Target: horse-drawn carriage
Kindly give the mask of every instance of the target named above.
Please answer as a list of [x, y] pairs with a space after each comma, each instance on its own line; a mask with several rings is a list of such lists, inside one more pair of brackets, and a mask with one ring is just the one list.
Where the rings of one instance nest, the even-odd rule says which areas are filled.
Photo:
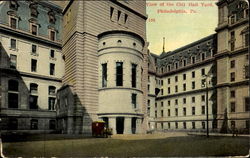
[[92, 136], [95, 137], [104, 137], [106, 138], [111, 137], [111, 136], [113, 132], [112, 133], [112, 128], [107, 128], [105, 122], [103, 121], [94, 121], [96, 122], [92, 122]]

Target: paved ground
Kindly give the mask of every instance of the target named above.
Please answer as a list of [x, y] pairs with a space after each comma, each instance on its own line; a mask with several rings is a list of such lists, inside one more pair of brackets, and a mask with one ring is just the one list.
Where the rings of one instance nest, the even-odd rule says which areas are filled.
[[[121, 157], [152, 157], [187, 156], [191, 157], [196, 156], [243, 156], [249, 154], [249, 137], [233, 137], [211, 136], [209, 139], [204, 136], [189, 136], [185, 133], [177, 132], [171, 132], [167, 133], [162, 133], [135, 135], [115, 135], [110, 138], [96, 138], [72, 136], [64, 137], [64, 135], [48, 135], [45, 137], [42, 135], [35, 136], [36, 139], [23, 142], [15, 142], [3, 143], [3, 152], [5, 156], [10, 157], [86, 157], [98, 157], [102, 156]], [[54, 136], [56, 139], [52, 139]]]

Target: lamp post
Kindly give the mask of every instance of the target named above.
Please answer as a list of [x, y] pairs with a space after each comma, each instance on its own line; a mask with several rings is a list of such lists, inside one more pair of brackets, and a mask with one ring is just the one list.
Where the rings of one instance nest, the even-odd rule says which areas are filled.
[[210, 75], [206, 74], [208, 75], [203, 75], [204, 78], [205, 76], [205, 82], [201, 83], [204, 85], [206, 89], [206, 135], [208, 139], [209, 137], [209, 124], [208, 109], [208, 81], [207, 80], [209, 76], [210, 78]]

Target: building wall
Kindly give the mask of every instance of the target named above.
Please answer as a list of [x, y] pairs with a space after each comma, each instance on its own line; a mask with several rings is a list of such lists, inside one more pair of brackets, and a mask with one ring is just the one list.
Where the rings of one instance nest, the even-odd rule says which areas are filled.
[[[98, 44], [98, 40], [97, 36], [101, 33], [113, 30], [124, 30], [133, 32], [141, 36], [145, 39], [146, 37], [145, 29], [146, 25], [146, 15], [141, 15], [136, 11], [137, 9], [141, 10], [140, 5], [146, 6], [145, 2], [140, 2], [138, 6], [136, 4], [132, 10], [125, 7], [118, 2], [110, 1], [75, 1], [70, 3], [68, 7], [64, 12], [64, 30], [63, 53], [65, 56], [66, 67], [65, 68], [65, 75], [63, 78], [63, 83], [73, 85], [74, 89], [78, 98], [77, 104], [84, 106], [86, 115], [84, 115], [89, 117], [83, 119], [84, 133], [91, 133], [91, 121], [99, 119], [97, 118], [98, 102], [98, 82], [93, 82], [93, 80], [98, 80], [98, 73], [92, 73], [94, 72], [98, 72], [98, 62], [97, 52]], [[143, 76], [147, 76], [147, 68], [146, 59], [144, 59], [143, 65], [144, 72]], [[143, 92], [146, 88], [146, 82], [145, 77], [143, 79]], [[110, 12], [112, 6], [114, 10], [111, 17]], [[121, 12], [120, 18], [118, 21], [118, 10]], [[128, 15], [126, 23], [125, 22], [125, 14]], [[146, 104], [145, 94], [143, 103]], [[148, 54], [145, 50], [144, 55]], [[130, 5], [129, 8], [133, 8]]]
[[[242, 132], [248, 128], [249, 128], [249, 110], [247, 110], [245, 99], [249, 97], [249, 77], [246, 77], [246, 74], [249, 70], [249, 45], [245, 41], [245, 34], [248, 34], [248, 39], [249, 37], [249, 17], [246, 13], [248, 6], [245, 2], [235, 1], [228, 3], [221, 1], [217, 4], [220, 10], [224, 10], [224, 12], [220, 11], [219, 14], [219, 21], [224, 21], [224, 22], [219, 23], [216, 29], [218, 36], [218, 43], [217, 64], [217, 81], [218, 89], [217, 87], [218, 117], [218, 127], [224, 132], [231, 129], [233, 124]], [[234, 80], [231, 79], [231, 73], [235, 74]], [[223, 19], [223, 12], [227, 16]], [[235, 93], [233, 97], [231, 94], [232, 92]], [[236, 105], [232, 105], [233, 102]], [[227, 125], [225, 127], [225, 121]], [[231, 47], [234, 45], [234, 48]]]
[[[1, 11], [0, 26], [0, 44], [1, 49], [0, 60], [0, 68], [1, 74], [0, 81], [2, 86], [1, 89], [1, 111], [0, 111], [2, 120], [1, 125], [3, 130], [8, 132], [18, 130], [24, 132], [34, 133], [41, 132], [51, 132], [56, 130], [56, 122], [55, 103], [53, 109], [49, 109], [49, 97], [56, 99], [55, 93], [61, 86], [61, 79], [64, 74], [64, 62], [61, 53], [61, 48], [60, 44], [61, 40], [61, 27], [62, 17], [60, 13], [61, 9], [50, 3], [42, 2], [36, 4], [38, 13], [38, 17], [31, 17], [30, 2], [22, 1], [17, 1], [17, 8], [10, 8], [10, 1], [5, 1], [0, 4]], [[30, 106], [30, 95], [37, 96], [37, 108], [33, 109]], [[9, 94], [17, 94], [17, 107], [12, 107], [13, 103], [9, 100]], [[48, 14], [51, 10], [54, 12], [56, 20], [54, 24], [50, 23], [49, 20]], [[33, 35], [30, 28], [31, 24], [39, 25], [37, 35]], [[18, 83], [17, 90], [14, 91], [9, 88], [13, 85], [8, 84], [10, 80], [14, 80]], [[36, 71], [32, 71], [31, 60], [33, 59], [37, 60]], [[50, 75], [50, 63], [55, 64], [55, 71], [54, 75]], [[50, 30], [54, 30], [56, 34], [55, 40], [50, 40]], [[10, 19], [13, 18], [17, 20], [16, 27], [11, 27]], [[30, 86], [31, 82], [37, 85], [37, 91], [31, 91]], [[16, 39], [16, 47], [11, 47], [11, 39]], [[55, 92], [49, 92], [49, 86], [55, 87]], [[32, 45], [36, 45], [36, 51], [32, 52]], [[11, 60], [12, 55], [16, 55], [16, 61]], [[51, 50], [54, 50], [54, 58], [50, 54]], [[30, 122], [35, 121], [35, 124]]]

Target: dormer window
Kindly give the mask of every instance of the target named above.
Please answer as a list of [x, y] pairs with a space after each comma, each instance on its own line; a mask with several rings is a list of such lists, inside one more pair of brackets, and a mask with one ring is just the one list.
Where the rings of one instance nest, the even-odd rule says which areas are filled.
[[14, 29], [18, 28], [17, 27], [17, 19], [12, 17], [10, 19], [10, 27]]
[[51, 30], [50, 33], [50, 40], [55, 41], [55, 31]]
[[55, 24], [56, 18], [55, 17], [55, 13], [52, 11], [51, 10], [48, 14], [49, 18], [49, 22], [53, 24]]
[[37, 25], [33, 24], [31, 24], [31, 32], [33, 35], [37, 35]]
[[191, 59], [191, 63], [194, 64], [195, 62], [195, 56], [192, 56]]
[[37, 6], [35, 4], [31, 4], [30, 7], [30, 12], [32, 17], [37, 17], [38, 15]]
[[18, 5], [17, 0], [10, 0], [9, 5], [10, 9], [17, 10], [18, 9]]
[[233, 16], [232, 14], [230, 18], [231, 24], [234, 24], [236, 21], [236, 17], [233, 13]]

